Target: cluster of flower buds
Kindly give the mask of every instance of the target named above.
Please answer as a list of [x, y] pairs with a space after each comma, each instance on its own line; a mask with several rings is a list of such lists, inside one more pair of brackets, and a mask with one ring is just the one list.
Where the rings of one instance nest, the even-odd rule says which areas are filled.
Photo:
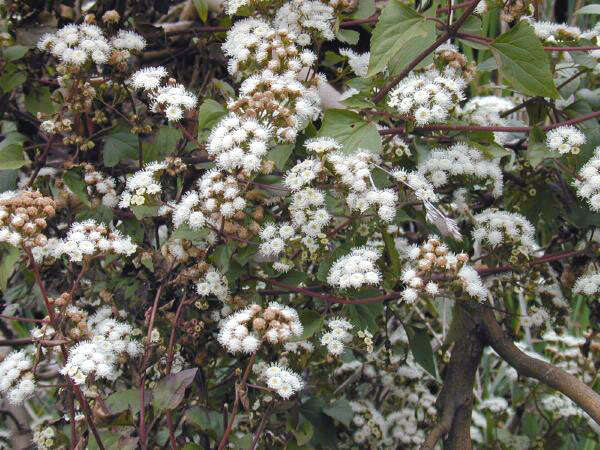
[[450, 43], [446, 43], [435, 50], [434, 55], [434, 62], [440, 69], [445, 70], [459, 74], [467, 80], [471, 80], [475, 73], [475, 65], [469, 62], [466, 57], [462, 54], [456, 46]]
[[110, 176], [106, 176], [95, 170], [93, 166], [89, 164], [85, 164], [84, 167], [85, 172], [84, 180], [87, 185], [87, 191], [91, 198], [93, 206], [97, 205], [99, 203], [109, 208], [116, 207], [119, 201], [118, 196], [115, 188], [116, 184], [115, 180]]
[[300, 337], [304, 331], [296, 310], [272, 301], [266, 309], [254, 304], [233, 314], [222, 322], [221, 329], [218, 336], [218, 342], [231, 353], [254, 353], [259, 349], [261, 342], [265, 340], [272, 344], [282, 344], [293, 338]]
[[293, 142], [307, 120], [317, 119], [321, 111], [320, 99], [317, 88], [322, 81], [322, 77], [316, 76], [306, 81], [306, 85], [296, 79], [298, 73], [289, 71], [279, 76], [268, 69], [246, 79], [240, 87], [240, 97], [228, 105], [228, 109], [241, 117], [243, 116], [271, 123], [275, 129], [277, 139], [283, 142]]
[[406, 286], [402, 293], [402, 299], [408, 303], [414, 303], [417, 299], [420, 293], [424, 293], [430, 296], [438, 295], [439, 289], [438, 284], [433, 281], [425, 282], [425, 278], [432, 278], [432, 275], [436, 273], [456, 272], [469, 260], [468, 255], [461, 253], [457, 255], [450, 251], [446, 245], [441, 242], [439, 238], [432, 236], [420, 246], [413, 246], [408, 253], [409, 258], [413, 260], [414, 264], [405, 268], [401, 276], [402, 280]]
[[51, 218], [55, 215], [56, 209], [56, 202], [50, 197], [46, 197], [36, 191], [8, 191], [0, 195], [0, 242], [7, 242], [15, 246], [22, 244], [27, 247], [42, 246], [47, 243], [47, 239], [43, 232], [47, 226], [47, 219]]
[[162, 189], [159, 178], [162, 171], [166, 169], [167, 165], [165, 162], [153, 162], [148, 164], [141, 170], [137, 172], [127, 179], [126, 184], [126, 188], [123, 192], [119, 204], [120, 208], [126, 208], [134, 206], [149, 205], [155, 205], [159, 203], [161, 193]]
[[220, 272], [216, 269], [210, 266], [208, 266], [202, 278], [196, 283], [196, 290], [199, 295], [203, 297], [210, 295], [215, 295], [220, 301], [225, 302], [229, 300], [229, 290], [227, 278]]

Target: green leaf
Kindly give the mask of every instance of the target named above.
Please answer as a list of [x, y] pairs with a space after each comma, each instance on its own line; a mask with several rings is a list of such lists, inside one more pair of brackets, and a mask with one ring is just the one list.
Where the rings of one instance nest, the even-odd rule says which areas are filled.
[[382, 235], [384, 242], [387, 255], [389, 259], [390, 264], [390, 268], [392, 272], [397, 279], [400, 275], [400, 269], [401, 271], [400, 263], [399, 254], [395, 244], [394, 238], [386, 231], [387, 226], [382, 226], [381, 229]]
[[435, 34], [435, 27], [433, 21], [428, 21], [413, 9], [403, 4], [398, 0], [390, 0], [384, 8], [381, 14], [371, 37], [371, 46], [368, 76], [372, 76], [384, 70], [393, 57], [397, 57], [396, 65], [399, 70], [430, 45]]
[[200, 106], [198, 110], [198, 122], [199, 140], [204, 140], [208, 134], [207, 130], [209, 130], [220, 121], [223, 116], [227, 114], [227, 110], [224, 106], [212, 99], [206, 99]]
[[545, 159], [552, 158], [552, 159], [561, 157], [559, 153], [550, 151], [544, 143], [535, 143], [529, 145], [525, 154], [526, 159], [529, 161], [533, 168], [535, 168], [545, 160]]
[[320, 331], [324, 324], [324, 319], [320, 314], [313, 310], [307, 309], [302, 309], [299, 314], [300, 321], [303, 326], [303, 333], [300, 340], [304, 340], [309, 338]]
[[434, 356], [430, 341], [430, 338], [426, 330], [412, 326], [407, 326], [405, 329], [407, 333], [412, 354], [416, 362], [435, 378], [437, 378]]
[[196, 427], [199, 431], [207, 433], [214, 439], [220, 436], [223, 430], [223, 414], [219, 412], [207, 409], [203, 407], [198, 406], [188, 409], [185, 413], [185, 421]]
[[339, 29], [336, 33], [336, 38], [340, 41], [346, 43], [350, 45], [357, 45], [360, 35], [357, 31], [348, 29]]
[[[115, 414], [126, 410], [130, 409], [133, 415], [139, 413], [140, 409], [140, 403], [141, 395], [139, 389], [127, 389], [129, 390], [120, 391], [113, 393], [106, 398], [105, 402], [111, 413]], [[151, 393], [147, 392], [146, 391], [144, 399], [146, 404], [149, 405], [151, 401]]]
[[301, 415], [299, 422], [296, 428], [292, 428], [292, 432], [296, 439], [297, 444], [301, 446], [307, 444], [312, 438], [314, 433], [314, 429], [311, 423]]
[[8, 281], [13, 274], [15, 265], [19, 259], [19, 249], [11, 245], [5, 245], [5, 250], [0, 261], [0, 291], [4, 291], [7, 287]]
[[22, 145], [18, 144], [8, 144], [8, 145], [0, 147], [0, 169], [17, 169], [21, 167], [27, 163], [26, 157], [24, 153]]
[[77, 170], [72, 169], [65, 172], [63, 179], [65, 184], [75, 195], [78, 199], [88, 207], [92, 207], [88, 196], [87, 190], [87, 186], [85, 182]]
[[132, 206], [131, 209], [137, 219], [140, 220], [147, 217], [153, 217], [157, 216], [159, 207], [154, 205], [139, 205], [135, 206]]
[[278, 170], [282, 171], [294, 148], [293, 144], [278, 144], [268, 152], [266, 156], [267, 159], [274, 162]]
[[181, 137], [181, 131], [175, 128], [167, 126], [161, 126], [157, 134], [153, 139], [152, 142], [144, 142], [142, 146], [144, 159], [145, 162], [160, 161], [164, 160], [165, 157], [175, 152], [177, 144]]
[[29, 47], [21, 45], [14, 45], [3, 50], [3, 59], [9, 62], [15, 61], [19, 59], [23, 58], [29, 49]]
[[331, 432], [335, 427], [335, 422], [321, 411], [326, 406], [321, 398], [311, 398], [298, 406], [298, 410], [301, 416], [310, 421], [314, 429], [314, 435], [311, 442], [318, 448], [329, 449], [337, 448], [337, 442], [336, 433]]
[[115, 167], [121, 160], [128, 159], [138, 159], [138, 137], [129, 132], [120, 131], [109, 135], [104, 138], [103, 157], [104, 165], [107, 167]]
[[206, 238], [210, 234], [210, 230], [205, 228], [193, 229], [186, 224], [183, 224], [176, 229], [171, 236], [172, 239], [182, 239], [192, 241], [200, 241]]
[[338, 421], [347, 427], [349, 427], [352, 421], [354, 414], [350, 405], [350, 404], [346, 398], [343, 397], [328, 406], [323, 408], [323, 412], [330, 417]]
[[352, 15], [352, 19], [362, 19], [370, 17], [376, 12], [375, 1], [373, 0], [360, 0], [358, 6], [358, 7]]
[[188, 443], [181, 447], [181, 450], [202, 450], [202, 447], [197, 444], [193, 443]]
[[25, 96], [25, 107], [27, 111], [33, 115], [35, 115], [39, 112], [46, 114], [52, 114], [58, 110], [58, 106], [51, 100], [51, 92], [47, 86], [43, 86], [32, 90]]
[[27, 78], [27, 74], [23, 71], [14, 70], [12, 71], [6, 71], [0, 78], [0, 88], [3, 92], [7, 93], [13, 90], [25, 82]]
[[16, 189], [17, 186], [18, 170], [0, 170], [0, 192], [3, 192]]
[[231, 242], [225, 246], [225, 244], [217, 246], [213, 254], [213, 261], [222, 272], [227, 272], [229, 268], [230, 264], [230, 260], [235, 250], [235, 242]]
[[582, 7], [575, 12], [575, 14], [600, 14], [600, 4], [593, 4]]
[[186, 389], [193, 381], [197, 371], [197, 367], [192, 369], [183, 370], [177, 373], [168, 375], [160, 380], [159, 381], [153, 390], [152, 405], [159, 410], [173, 410], [180, 404], [183, 399]]
[[[357, 330], [364, 330], [366, 329], [375, 334], [379, 329], [377, 322], [378, 317], [382, 316], [383, 310], [383, 305], [380, 301], [376, 303], [364, 304], [356, 304], [346, 305], [346, 311], [351, 322], [356, 326]], [[373, 289], [368, 289], [353, 298], [365, 298], [380, 295], [380, 291]]]
[[321, 127], [317, 136], [329, 136], [335, 138], [343, 147], [345, 152], [350, 153], [354, 152], [359, 149], [363, 149], [372, 151], [376, 153], [380, 153], [382, 148], [381, 138], [375, 125], [371, 122], [364, 121], [358, 114], [351, 111], [336, 109], [329, 109], [325, 111]]
[[208, 15], [208, 7], [207, 0], [193, 0], [193, 3], [196, 9], [198, 15], [200, 19], [204, 22], [206, 22]]
[[532, 96], [538, 96], [558, 98], [559, 94], [554, 84], [548, 57], [534, 31], [532, 26], [527, 21], [521, 21], [514, 27], [491, 42], [490, 48], [497, 62], [499, 70], [503, 77], [510, 86], [523, 93]]

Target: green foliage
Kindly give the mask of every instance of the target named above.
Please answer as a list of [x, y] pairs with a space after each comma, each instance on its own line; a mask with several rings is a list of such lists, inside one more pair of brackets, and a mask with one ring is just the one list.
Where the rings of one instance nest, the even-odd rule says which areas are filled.
[[345, 152], [350, 153], [357, 151], [359, 149], [368, 150], [379, 153], [382, 147], [381, 138], [374, 124], [364, 120], [356, 113], [350, 111], [335, 109], [325, 110], [321, 128], [318, 135], [334, 137], [343, 147]]
[[392, 60], [398, 72], [430, 45], [435, 35], [435, 26], [433, 22], [427, 20], [413, 9], [396, 0], [390, 0], [383, 10], [371, 38], [371, 50], [368, 75], [372, 76], [384, 70]]
[[539, 40], [534, 33], [532, 26], [527, 21], [521, 21], [515, 26], [497, 38], [490, 44], [490, 48], [496, 60], [501, 75], [512, 87], [525, 94], [533, 96], [539, 95], [545, 97], [558, 98], [559, 94], [554, 84], [548, 57]]

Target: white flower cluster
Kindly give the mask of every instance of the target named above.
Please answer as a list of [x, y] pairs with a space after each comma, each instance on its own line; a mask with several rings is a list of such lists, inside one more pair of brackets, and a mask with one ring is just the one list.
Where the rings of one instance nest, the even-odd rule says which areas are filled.
[[345, 48], [339, 50], [339, 54], [348, 58], [348, 63], [350, 67], [357, 77], [367, 77], [370, 56], [370, 52], [359, 54], [355, 53], [352, 49]]
[[327, 160], [333, 167], [334, 171], [340, 178], [342, 183], [348, 187], [350, 191], [346, 198], [348, 206], [353, 210], [357, 210], [364, 214], [371, 206], [375, 208], [381, 220], [386, 222], [390, 222], [395, 218], [397, 197], [395, 193], [392, 189], [378, 189], [373, 182], [369, 168], [369, 164], [378, 162], [378, 156], [367, 151], [359, 151], [350, 155], [339, 152], [332, 153], [326, 155]]
[[132, 206], [140, 206], [149, 203], [156, 204], [162, 190], [160, 183], [158, 179], [162, 171], [167, 168], [167, 163], [163, 162], [153, 162], [148, 164], [142, 169], [127, 178], [125, 189], [121, 195], [119, 206], [121, 208], [128, 208]]
[[578, 173], [579, 179], [574, 179], [573, 184], [576, 188], [578, 196], [587, 200], [592, 210], [596, 211], [600, 211], [600, 146], [595, 148], [593, 157], [585, 163]]
[[44, 51], [48, 51], [64, 63], [74, 66], [82, 66], [90, 60], [99, 65], [104, 64], [110, 59], [112, 48], [101, 29], [95, 25], [87, 24], [76, 25], [74, 24], [69, 24], [60, 29], [53, 34], [44, 34], [38, 43], [38, 48]]
[[[399, 411], [389, 414], [386, 418], [386, 425], [390, 436], [403, 445], [414, 446], [418, 446], [425, 441], [425, 430], [419, 428], [418, 420], [413, 408], [405, 407]], [[417, 405], [421, 407], [423, 405]]]
[[462, 283], [465, 290], [468, 294], [481, 302], [485, 302], [489, 295], [489, 291], [484, 285], [477, 271], [469, 265], [464, 264], [457, 274], [459, 279]]
[[249, 173], [260, 169], [262, 157], [267, 153], [272, 133], [271, 128], [262, 124], [255, 119], [239, 117], [235, 114], [229, 114], [214, 127], [208, 139], [207, 151], [210, 156], [214, 157], [217, 165], [224, 170], [232, 172], [240, 168]]
[[276, 137], [284, 142], [293, 142], [299, 132], [305, 125], [308, 120], [314, 120], [318, 118], [321, 112], [321, 104], [316, 84], [320, 83], [321, 77], [315, 77], [313, 84], [307, 87], [301, 82], [297, 80], [297, 72], [290, 70], [279, 75], [267, 68], [259, 73], [249, 77], [240, 85], [240, 98], [228, 105], [229, 109], [241, 115], [245, 115], [250, 112], [261, 121], [270, 122], [276, 131]]
[[398, 85], [389, 95], [388, 105], [396, 110], [401, 114], [414, 120], [419, 125], [444, 122], [464, 98], [465, 80], [459, 77], [440, 73], [434, 68], [422, 74], [412, 74], [401, 81]]
[[210, 295], [215, 295], [220, 301], [224, 302], [228, 300], [229, 296], [229, 292], [228, 281], [226, 277], [216, 269], [211, 267], [206, 272], [201, 280], [196, 283], [196, 290], [199, 295], [203, 297]]
[[98, 310], [88, 321], [88, 325], [91, 335], [91, 339], [79, 342], [70, 350], [66, 364], [61, 370], [61, 374], [69, 376], [76, 384], [84, 384], [89, 376], [97, 379], [102, 378], [113, 381], [119, 374], [117, 368], [120, 356], [138, 357], [142, 351], [142, 346], [138, 341], [131, 339], [133, 329], [130, 325], [111, 318], [112, 312], [109, 306]]
[[174, 79], [169, 79], [166, 84], [161, 84], [162, 79], [168, 76], [166, 69], [162, 67], [150, 67], [141, 69], [132, 75], [130, 82], [135, 89], [142, 89], [147, 93], [151, 101], [151, 111], [164, 113], [166, 117], [169, 121], [176, 122], [182, 119], [186, 110], [193, 110], [197, 103], [197, 99], [195, 95], [186, 90], [184, 86], [176, 83]]
[[435, 192], [433, 186], [422, 173], [417, 171], [409, 172], [403, 169], [397, 169], [390, 173], [392, 177], [411, 189], [420, 201], [432, 203], [438, 201], [438, 197]]
[[321, 338], [321, 343], [327, 347], [328, 352], [335, 356], [341, 355], [345, 349], [345, 344], [349, 343], [353, 338], [352, 334], [349, 331], [354, 327], [348, 321], [342, 318], [337, 318], [327, 321], [327, 325], [331, 331], [325, 332]]
[[192, 190], [183, 195], [179, 203], [174, 205], [172, 213], [172, 220], [175, 228], [178, 228], [186, 222], [192, 230], [198, 230], [205, 225], [206, 219], [203, 213], [199, 208], [201, 204], [201, 199], [199, 193], [196, 191]]
[[146, 40], [140, 35], [136, 33], [129, 30], [119, 30], [116, 36], [111, 39], [111, 43], [114, 48], [121, 50], [132, 51], [136, 51], [138, 52], [142, 50], [146, 47]]
[[430, 152], [426, 160], [419, 164], [418, 171], [424, 175], [432, 183], [435, 188], [440, 187], [448, 183], [450, 177], [457, 177], [472, 176], [481, 179], [489, 178], [493, 183], [492, 196], [497, 197], [502, 196], [503, 184], [503, 176], [502, 171], [497, 160], [491, 161], [485, 159], [481, 151], [464, 143], [457, 143], [447, 149], [435, 149]]
[[102, 205], [111, 208], [115, 207], [119, 202], [118, 196], [115, 188], [116, 184], [114, 179], [110, 176], [106, 176], [96, 171], [89, 171], [84, 175], [84, 180], [87, 185], [88, 194], [93, 197], [96, 192], [101, 198]]
[[593, 295], [597, 293], [600, 289], [600, 274], [596, 273], [591, 273], [593, 274], [584, 275], [578, 278], [575, 283], [573, 287], [573, 292], [588, 295]]
[[380, 252], [376, 249], [372, 247], [359, 247], [353, 249], [349, 254], [342, 257], [335, 261], [330, 270], [327, 279], [329, 285], [342, 289], [346, 289], [351, 288], [358, 289], [366, 285], [378, 285], [381, 281], [381, 274], [376, 264], [377, 259], [381, 256]]
[[311, 67], [316, 59], [316, 55], [310, 50], [299, 50], [295, 43], [297, 36], [289, 30], [280, 28], [276, 30], [263, 20], [250, 18], [238, 22], [228, 31], [226, 39], [222, 47], [225, 54], [229, 58], [228, 71], [233, 75], [257, 72], [258, 68], [270, 70], [275, 73], [283, 73], [289, 70], [296, 72]]
[[66, 254], [72, 262], [81, 262], [85, 256], [92, 256], [97, 254], [112, 253], [129, 256], [136, 252], [137, 246], [134, 244], [129, 236], [124, 236], [117, 230], [110, 231], [102, 224], [98, 224], [92, 219], [81, 222], [73, 223], [65, 238], [60, 240], [54, 239], [50, 239], [45, 246], [35, 247], [31, 250], [36, 261], [40, 261], [47, 256], [58, 258]]
[[139, 341], [132, 339], [134, 329], [130, 324], [116, 320], [112, 317], [113, 313], [112, 308], [105, 306], [99, 309], [88, 319], [87, 324], [88, 328], [94, 339], [103, 339], [110, 343], [113, 352], [120, 354], [125, 353], [132, 357], [138, 356], [142, 351], [142, 347]]
[[293, 225], [301, 230], [305, 237], [302, 242], [310, 249], [314, 244], [314, 238], [318, 237], [322, 232], [323, 228], [330, 222], [331, 216], [324, 207], [325, 203], [325, 196], [322, 191], [309, 187], [293, 193], [289, 208], [292, 219]]
[[551, 151], [556, 151], [562, 155], [569, 153], [571, 153], [575, 155], [579, 153], [581, 147], [586, 141], [585, 135], [578, 129], [572, 126], [563, 126], [551, 130], [547, 133], [546, 144]]
[[588, 415], [570, 399], [562, 394], [559, 393], [545, 396], [541, 401], [542, 407], [549, 412], [565, 418], [574, 416], [579, 417], [585, 417]]
[[550, 22], [544, 22], [530, 21], [537, 37], [543, 41], [551, 44], [578, 41], [581, 37], [582, 32], [578, 27], [569, 25]]
[[304, 144], [305, 148], [310, 152], [314, 152], [318, 155], [326, 154], [341, 150], [342, 148], [341, 144], [338, 143], [336, 139], [328, 136], [324, 136], [322, 137], [312, 138], [307, 140]]
[[262, 377], [266, 379], [266, 383], [268, 387], [276, 392], [280, 396], [285, 399], [289, 398], [297, 392], [302, 391], [304, 384], [300, 376], [289, 369], [278, 364], [272, 364], [263, 371]]
[[319, 175], [323, 169], [321, 161], [312, 158], [308, 158], [298, 163], [287, 172], [283, 181], [284, 185], [293, 191], [296, 191], [312, 183]]
[[237, 213], [242, 212], [246, 205], [246, 199], [242, 196], [243, 192], [235, 177], [224, 173], [216, 169], [212, 169], [204, 174], [198, 182], [199, 191], [199, 195], [202, 202], [202, 207], [208, 216], [207, 219], [216, 226], [220, 226], [220, 217], [228, 219], [234, 217]]
[[493, 248], [503, 245], [509, 245], [512, 247], [517, 247], [519, 251], [528, 256], [539, 249], [535, 239], [535, 229], [531, 223], [521, 214], [502, 211], [490, 208], [474, 216], [474, 222], [475, 228], [473, 232], [474, 245], [476, 248], [486, 244]]
[[494, 413], [499, 413], [507, 410], [508, 406], [507, 400], [501, 397], [491, 397], [481, 401], [479, 404], [479, 409], [488, 410]]
[[[479, 96], [469, 99], [463, 107], [459, 111], [459, 117], [466, 120], [471, 123], [483, 126], [508, 126], [508, 121], [504, 118], [500, 117], [501, 113], [512, 109], [515, 105], [511, 100], [505, 97], [493, 96]], [[494, 137], [496, 142], [501, 145], [506, 143], [508, 139], [509, 133], [501, 132], [494, 132]]]
[[265, 340], [273, 345], [282, 344], [291, 339], [302, 335], [303, 328], [297, 313], [294, 309], [272, 301], [266, 309], [254, 304], [233, 314], [221, 322], [221, 328], [217, 338], [220, 344], [231, 353], [254, 353], [259, 349], [261, 342]]
[[54, 440], [56, 434], [54, 429], [50, 426], [43, 427], [41, 426], [36, 426], [33, 430], [32, 442], [37, 446], [38, 450], [50, 450], [53, 448]]
[[277, 12], [274, 20], [274, 24], [277, 28], [289, 30], [296, 35], [296, 42], [302, 46], [306, 46], [310, 44], [311, 40], [311, 34], [319, 38], [326, 40], [332, 40], [335, 38], [334, 29], [334, 24], [335, 20], [334, 11], [332, 7], [320, 1], [314, 0], [291, 0], [286, 2]]
[[387, 425], [384, 417], [369, 400], [349, 401], [354, 416], [353, 419], [353, 424], [358, 428], [353, 434], [354, 441], [359, 444], [372, 444], [376, 448], [381, 444], [387, 442]]
[[15, 351], [6, 356], [4, 360], [0, 363], [0, 393], [6, 396], [10, 404], [15, 405], [19, 405], [33, 394], [35, 389], [35, 382], [31, 370], [34, 364], [24, 350], [19, 351]]
[[259, 252], [266, 257], [275, 257], [281, 254], [285, 250], [286, 242], [294, 237], [296, 233], [295, 227], [288, 223], [274, 224], [271, 223], [264, 226], [260, 233], [260, 237], [262, 241], [259, 248]]
[[240, 185], [235, 177], [217, 169], [212, 169], [205, 173], [198, 181], [198, 190], [188, 191], [182, 198], [179, 203], [171, 205], [173, 209], [172, 223], [177, 228], [186, 223], [194, 230], [198, 230], [208, 223], [217, 228], [221, 226], [221, 220], [235, 218], [242, 214], [246, 204]]

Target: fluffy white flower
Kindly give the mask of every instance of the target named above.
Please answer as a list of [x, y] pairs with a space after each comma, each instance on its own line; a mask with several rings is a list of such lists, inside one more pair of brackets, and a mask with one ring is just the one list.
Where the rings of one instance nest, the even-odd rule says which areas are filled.
[[435, 69], [431, 69], [423, 74], [412, 74], [401, 81], [395, 89], [390, 92], [389, 96], [388, 105], [404, 116], [414, 119], [418, 125], [424, 125], [430, 123], [439, 123], [445, 121], [451, 112], [455, 110], [464, 98], [464, 88], [467, 82], [455, 74], [443, 74]]
[[586, 139], [584, 134], [576, 128], [572, 126], [562, 126], [549, 131], [546, 138], [546, 144], [550, 150], [555, 151], [561, 154], [568, 154], [566, 153], [578, 154], [581, 146], [585, 143]]
[[577, 190], [577, 194], [578, 196], [587, 200], [592, 210], [596, 211], [600, 211], [600, 146], [595, 148], [593, 157], [581, 168], [578, 174], [580, 179], [574, 179], [573, 183]]
[[503, 185], [503, 176], [502, 171], [497, 160], [486, 160], [480, 150], [469, 146], [463, 143], [457, 143], [447, 149], [435, 149], [430, 152], [426, 160], [419, 164], [418, 171], [429, 180], [430, 180], [434, 187], [440, 187], [448, 183], [451, 177], [463, 177], [468, 176], [483, 179], [490, 179], [493, 185], [492, 193], [495, 197], [499, 197], [502, 193]]
[[378, 250], [371, 247], [360, 247], [352, 250], [349, 254], [342, 257], [335, 261], [330, 270], [328, 275], [327, 282], [332, 286], [342, 289], [346, 289], [351, 288], [358, 289], [366, 285], [371, 285], [378, 286], [381, 280], [381, 274], [376, 264], [376, 260], [381, 256]]
[[4, 360], [0, 363], [0, 393], [6, 396], [9, 402], [13, 405], [18, 405], [33, 395], [35, 388], [35, 384], [32, 371], [33, 363], [29, 355], [23, 350], [19, 351], [15, 351], [7, 355]]
[[366, 77], [367, 75], [368, 68], [370, 56], [370, 53], [368, 52], [361, 54], [357, 54], [351, 49], [339, 49], [340, 56], [341, 55], [348, 57], [348, 63], [351, 68], [355, 74], [359, 77]]

